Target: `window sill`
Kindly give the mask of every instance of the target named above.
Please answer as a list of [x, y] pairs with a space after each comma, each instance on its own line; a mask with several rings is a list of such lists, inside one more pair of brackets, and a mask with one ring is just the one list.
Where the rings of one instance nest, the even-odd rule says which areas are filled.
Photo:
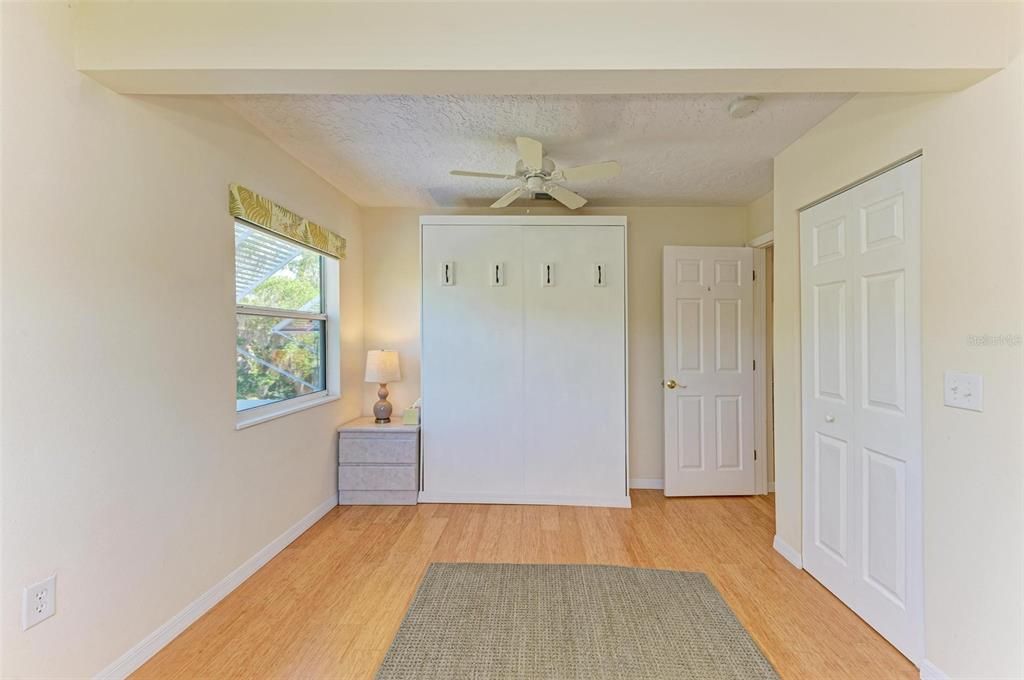
[[240, 430], [287, 415], [309, 409], [339, 400], [341, 395], [335, 394], [328, 394], [314, 399], [300, 401], [298, 404], [287, 401], [252, 410], [260, 412], [245, 411], [236, 413], [236, 430]]

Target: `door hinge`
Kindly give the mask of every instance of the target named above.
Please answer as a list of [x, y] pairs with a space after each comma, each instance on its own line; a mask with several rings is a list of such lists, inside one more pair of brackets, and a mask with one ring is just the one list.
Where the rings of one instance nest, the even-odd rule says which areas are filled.
[[752, 270], [752, 280], [756, 281], [756, 270]]
[[757, 458], [757, 451], [755, 448], [754, 453], [754, 459], [756, 462]]
[[755, 372], [756, 370], [756, 360], [753, 360], [752, 363], [752, 367]]

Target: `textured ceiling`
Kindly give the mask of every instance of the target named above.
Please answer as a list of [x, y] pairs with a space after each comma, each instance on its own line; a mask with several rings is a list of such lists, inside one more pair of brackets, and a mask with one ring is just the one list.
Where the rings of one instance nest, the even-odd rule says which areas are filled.
[[726, 108], [735, 95], [480, 96], [383, 96], [273, 95], [226, 97], [226, 102], [274, 141], [363, 206], [451, 207], [487, 204], [515, 185], [508, 181], [452, 177], [447, 172], [452, 169], [513, 173], [516, 157], [514, 137], [522, 134], [542, 141], [548, 154], [560, 167], [613, 159], [622, 163], [623, 173], [615, 179], [568, 185], [598, 206], [681, 205], [746, 205], [772, 188], [772, 158], [849, 98], [846, 94], [766, 95], [760, 109], [747, 119], [731, 119]]

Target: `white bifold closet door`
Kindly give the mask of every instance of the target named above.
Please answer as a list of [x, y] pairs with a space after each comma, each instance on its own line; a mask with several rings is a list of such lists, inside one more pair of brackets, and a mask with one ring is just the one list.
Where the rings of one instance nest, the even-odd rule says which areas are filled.
[[920, 257], [920, 158], [897, 167], [800, 213], [803, 420], [803, 560], [804, 568], [913, 661], [920, 662], [923, 647]]
[[626, 468], [625, 235], [624, 226], [584, 225], [422, 224], [422, 381], [423, 403], [421, 501], [627, 505]]

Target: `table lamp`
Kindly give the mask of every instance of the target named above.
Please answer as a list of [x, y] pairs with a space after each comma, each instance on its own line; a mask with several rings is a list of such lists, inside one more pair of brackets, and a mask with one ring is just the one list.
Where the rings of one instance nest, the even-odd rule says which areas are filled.
[[378, 384], [378, 401], [374, 404], [373, 411], [376, 423], [389, 423], [392, 412], [392, 404], [387, 400], [388, 394], [387, 383], [399, 381], [401, 379], [398, 353], [393, 350], [370, 350], [367, 354], [365, 377], [365, 382]]

